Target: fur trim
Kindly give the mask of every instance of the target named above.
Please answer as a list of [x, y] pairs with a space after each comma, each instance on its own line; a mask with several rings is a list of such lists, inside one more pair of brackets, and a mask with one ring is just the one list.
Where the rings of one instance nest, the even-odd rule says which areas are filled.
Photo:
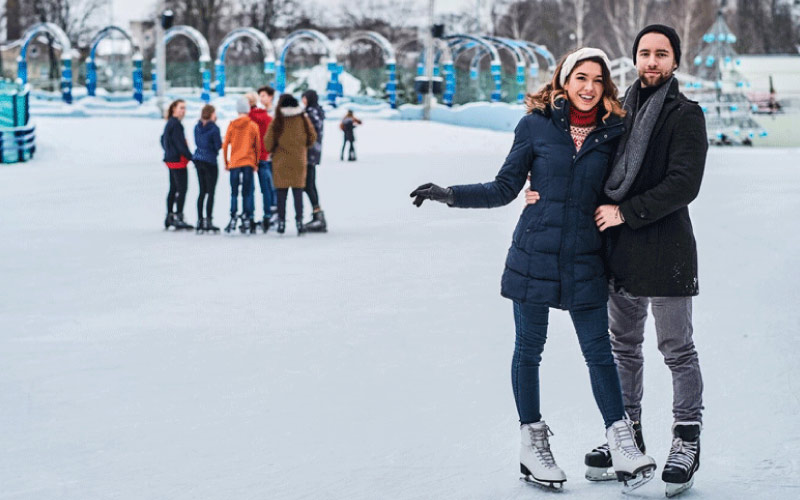
[[302, 107], [298, 106], [296, 107], [286, 107], [281, 109], [281, 113], [286, 117], [289, 117], [301, 115], [304, 111]]

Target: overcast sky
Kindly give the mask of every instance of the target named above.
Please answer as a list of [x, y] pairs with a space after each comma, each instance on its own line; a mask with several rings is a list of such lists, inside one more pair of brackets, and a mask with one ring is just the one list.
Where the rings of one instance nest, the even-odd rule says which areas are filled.
[[[126, 26], [130, 20], [142, 19], [148, 15], [157, 0], [110, 0], [112, 8], [112, 20], [114, 23]], [[475, 4], [477, 0], [435, 0], [435, 10], [436, 14], [459, 11], [465, 5]], [[333, 5], [335, 9], [344, 2], [351, 3], [359, 0], [300, 0], [301, 3], [309, 2], [318, 5]], [[420, 6], [428, 6], [427, 0], [417, 0]], [[482, 0], [485, 5], [490, 0]]]

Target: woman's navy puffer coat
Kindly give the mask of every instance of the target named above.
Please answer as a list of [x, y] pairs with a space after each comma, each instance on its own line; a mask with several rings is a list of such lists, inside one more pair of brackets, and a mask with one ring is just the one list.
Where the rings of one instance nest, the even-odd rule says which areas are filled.
[[[452, 186], [455, 207], [472, 208], [490, 208], [508, 204], [516, 198], [530, 173], [532, 189], [539, 191], [541, 198], [537, 203], [525, 207], [514, 232], [501, 283], [501, 295], [518, 302], [537, 304], [568, 310], [593, 308], [605, 305], [608, 293], [603, 260], [603, 241], [594, 221], [594, 213], [602, 199], [603, 187], [618, 139], [625, 132], [622, 120], [612, 115], [586, 138], [581, 150], [577, 152], [569, 130], [569, 104], [561, 100], [545, 113], [536, 111], [523, 117], [517, 126], [512, 148], [494, 181], [484, 184]], [[599, 115], [605, 114], [601, 107]]]

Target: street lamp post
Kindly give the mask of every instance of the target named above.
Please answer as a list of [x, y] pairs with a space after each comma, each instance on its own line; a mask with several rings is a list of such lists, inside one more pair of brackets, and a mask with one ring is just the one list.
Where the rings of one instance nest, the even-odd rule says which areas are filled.
[[427, 90], [424, 95], [423, 106], [423, 120], [430, 120], [430, 111], [432, 98], [433, 86], [434, 53], [433, 46], [434, 41], [432, 32], [434, 17], [434, 0], [429, 0], [429, 16], [428, 29], [425, 30], [425, 77], [427, 81]]

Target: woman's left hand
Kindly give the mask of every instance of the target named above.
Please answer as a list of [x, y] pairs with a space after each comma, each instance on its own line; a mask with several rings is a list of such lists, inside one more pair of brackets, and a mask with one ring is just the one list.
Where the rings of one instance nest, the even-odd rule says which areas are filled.
[[597, 226], [601, 232], [608, 228], [620, 225], [625, 222], [617, 205], [600, 205], [595, 212], [595, 221]]

